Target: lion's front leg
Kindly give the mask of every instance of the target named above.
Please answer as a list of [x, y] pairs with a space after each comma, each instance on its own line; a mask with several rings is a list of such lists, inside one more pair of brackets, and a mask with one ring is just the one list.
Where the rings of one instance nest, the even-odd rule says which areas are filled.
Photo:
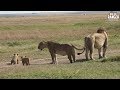
[[56, 53], [54, 57], [55, 63], [56, 64], [58, 64], [57, 55]]
[[17, 64], [19, 64], [19, 60], [17, 58]]
[[52, 60], [51, 64], [55, 64], [55, 56], [56, 58], [55, 54], [51, 53], [51, 56]]

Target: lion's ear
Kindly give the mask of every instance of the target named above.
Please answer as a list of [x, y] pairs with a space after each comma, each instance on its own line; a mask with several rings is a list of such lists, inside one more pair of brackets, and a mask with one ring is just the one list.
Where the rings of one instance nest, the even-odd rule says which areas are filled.
[[44, 43], [45, 43], [45, 41], [41, 41]]
[[43, 41], [44, 44], [48, 42], [44, 41]]

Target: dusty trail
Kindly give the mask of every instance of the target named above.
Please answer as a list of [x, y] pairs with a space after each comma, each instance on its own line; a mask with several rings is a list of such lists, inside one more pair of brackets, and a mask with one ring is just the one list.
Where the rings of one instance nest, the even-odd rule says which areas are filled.
[[[30, 63], [32, 65], [39, 65], [50, 64], [51, 62], [51, 58], [46, 58], [44, 59], [39, 59], [31, 60]], [[11, 65], [10, 66], [10, 61], [8, 62], [0, 62], [0, 70], [6, 68], [20, 66], [18, 67], [23, 66], [21, 61], [19, 61], [19, 64]], [[70, 63], [68, 59], [67, 60], [67, 56], [59, 56], [57, 57], [58, 61], [58, 64], [65, 64]], [[82, 56], [76, 56], [76, 60], [84, 58], [84, 55], [80, 55]]]
[[[39, 65], [50, 64], [51, 62], [51, 58], [46, 58], [44, 59], [39, 59], [31, 60], [30, 63], [32, 65]], [[23, 66], [21, 61], [19, 61], [19, 64], [14, 65], [10, 65], [10, 61], [8, 62], [0, 62], [0, 71], [6, 69], [4, 68], [15, 67], [17, 66], [22, 67]], [[68, 59], [67, 60], [67, 56], [57, 56], [58, 62], [58, 64], [69, 64], [70, 63]], [[113, 52], [115, 54], [119, 54], [120, 52], [119, 50], [111, 50], [113, 51], [108, 51], [108, 53], [106, 53], [110, 56], [113, 56]], [[83, 53], [82, 55], [78, 56], [80, 55], [76, 55], [76, 60], [79, 61], [83, 61], [81, 60], [85, 59], [85, 57]], [[94, 55], [95, 58], [98, 58], [98, 54], [96, 52]]]

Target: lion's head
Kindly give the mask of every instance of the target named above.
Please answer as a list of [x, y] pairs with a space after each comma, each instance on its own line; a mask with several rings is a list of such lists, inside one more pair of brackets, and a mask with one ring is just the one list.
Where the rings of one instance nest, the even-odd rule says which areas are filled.
[[99, 29], [98, 27], [97, 33], [104, 33], [105, 31], [105, 29], [101, 27]]
[[42, 50], [46, 47], [46, 43], [43, 41], [44, 42], [40, 42], [38, 46], [38, 49]]

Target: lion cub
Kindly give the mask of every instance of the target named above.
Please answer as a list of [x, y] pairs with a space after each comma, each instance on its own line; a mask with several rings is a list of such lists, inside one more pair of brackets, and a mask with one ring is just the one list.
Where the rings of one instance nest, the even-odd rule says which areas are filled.
[[13, 64], [17, 64], [15, 63], [19, 64], [18, 59], [18, 54], [14, 54], [11, 61], [11, 65]]
[[21, 57], [21, 60], [24, 67], [25, 63], [26, 65], [30, 65], [29, 59], [30, 61], [30, 59], [25, 56], [26, 57]]

